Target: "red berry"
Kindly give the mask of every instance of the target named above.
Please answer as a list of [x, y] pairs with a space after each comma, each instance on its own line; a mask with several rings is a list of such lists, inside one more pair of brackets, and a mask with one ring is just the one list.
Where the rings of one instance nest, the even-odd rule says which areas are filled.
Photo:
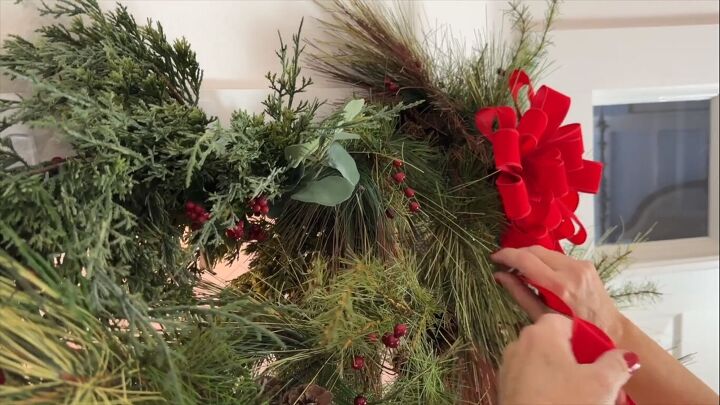
[[403, 166], [403, 161], [399, 160], [400, 159], [395, 159], [393, 162], [393, 166], [397, 168], [399, 168]]
[[249, 239], [254, 240], [260, 242], [264, 241], [268, 239], [268, 235], [266, 231], [260, 226], [256, 224], [252, 224], [249, 230]]
[[419, 212], [421, 208], [419, 203], [415, 201], [413, 201], [409, 203], [409, 210], [414, 213], [415, 213]]
[[405, 181], [406, 177], [406, 174], [402, 172], [396, 172], [398, 173], [394, 173], [392, 177], [395, 182], [399, 184]]
[[255, 203], [260, 205], [261, 206], [268, 206], [268, 201], [266, 197], [262, 196], [255, 199]]
[[191, 201], [187, 201], [185, 204], [185, 209], [187, 213], [194, 211], [196, 205], [195, 203]]
[[400, 338], [406, 335], [407, 333], [407, 325], [400, 323], [394, 326], [393, 334], [396, 338]]
[[206, 212], [205, 208], [198, 204], [195, 204], [193, 210], [197, 215], [201, 215], [205, 213]]
[[399, 338], [395, 337], [392, 333], [388, 332], [383, 335], [382, 340], [383, 343], [386, 347], [391, 348], [397, 348], [399, 345]]
[[191, 211], [191, 212], [186, 213], [186, 215], [190, 221], [195, 222], [196, 222], [199, 220], [199, 216], [194, 212]]
[[404, 193], [407, 198], [411, 198], [415, 196], [415, 190], [409, 187], [404, 189]]
[[230, 239], [235, 240], [240, 240], [243, 238], [244, 234], [244, 222], [240, 221], [233, 227], [229, 228], [226, 230], [226, 234]]
[[262, 205], [255, 203], [252, 207], [252, 211], [256, 214], [260, 214], [262, 211]]
[[264, 215], [268, 215], [270, 210], [269, 207], [270, 206], [264, 205], [261, 209], [261, 214]]
[[203, 224], [209, 220], [210, 218], [210, 214], [206, 212], [203, 212], [200, 216], [197, 221], [202, 224]]
[[375, 333], [370, 333], [367, 337], [368, 342], [372, 343], [376, 343], [378, 340], [378, 335]]
[[400, 90], [400, 86], [395, 82], [388, 78], [385, 78], [384, 82], [385, 90], [391, 93], [396, 93]]
[[353, 404], [356, 405], [367, 405], [368, 401], [366, 400], [368, 399], [361, 395], [355, 396]]
[[352, 368], [356, 370], [359, 370], [365, 367], [365, 360], [363, 356], [354, 356], [352, 364]]

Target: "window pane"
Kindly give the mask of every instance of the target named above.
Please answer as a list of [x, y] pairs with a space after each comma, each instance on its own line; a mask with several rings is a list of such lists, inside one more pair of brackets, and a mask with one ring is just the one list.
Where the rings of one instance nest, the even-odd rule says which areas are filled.
[[601, 190], [596, 201], [597, 240], [608, 234], [607, 242], [627, 242], [651, 229], [648, 240], [664, 240], [708, 236], [708, 174], [710, 118], [710, 100], [594, 106], [595, 132], [595, 159], [606, 163]]

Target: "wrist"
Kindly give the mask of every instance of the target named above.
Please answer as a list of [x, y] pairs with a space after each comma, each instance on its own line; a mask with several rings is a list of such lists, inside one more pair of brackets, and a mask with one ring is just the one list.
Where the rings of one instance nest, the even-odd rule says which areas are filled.
[[623, 340], [627, 331], [629, 324], [629, 320], [619, 311], [615, 309], [615, 313], [611, 317], [607, 330], [608, 335], [612, 338], [614, 342], [619, 345]]

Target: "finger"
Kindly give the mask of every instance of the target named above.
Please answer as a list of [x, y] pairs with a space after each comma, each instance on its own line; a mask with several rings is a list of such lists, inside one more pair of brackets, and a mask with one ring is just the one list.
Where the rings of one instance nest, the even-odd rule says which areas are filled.
[[621, 389], [618, 393], [618, 394], [615, 401], [615, 405], [626, 405], [628, 404], [627, 395], [624, 390]]
[[503, 363], [507, 363], [514, 358], [517, 351], [517, 342], [513, 342], [509, 344], [508, 344], [503, 351], [502, 357], [502, 361]]
[[512, 375], [513, 371], [513, 367], [511, 365], [515, 360], [517, 349], [517, 343], [513, 342], [508, 345], [503, 352], [502, 358], [502, 362], [500, 364], [500, 368], [498, 371], [498, 391], [502, 391], [507, 383], [513, 381], [514, 379]]
[[528, 251], [511, 248], [505, 248], [489, 256], [493, 261], [499, 264], [516, 269], [524, 275], [540, 285], [553, 291], [560, 290], [561, 285], [559, 277], [556, 273], [536, 256]]
[[529, 317], [534, 322], [542, 315], [550, 311], [535, 294], [520, 280], [515, 276], [509, 273], [501, 272], [496, 272], [493, 276], [500, 285], [505, 288], [512, 298]]
[[536, 245], [531, 247], [520, 249], [522, 250], [526, 250], [537, 257], [546, 265], [553, 270], [557, 271], [565, 269], [571, 266], [575, 260], [568, 256], [557, 251], [547, 249], [541, 246]]
[[593, 363], [589, 365], [599, 380], [608, 384], [607, 388], [612, 390], [613, 393], [618, 393], [631, 377], [633, 373], [637, 371], [640, 367], [639, 358], [635, 353], [619, 349], [615, 349], [606, 352], [602, 355]]
[[572, 336], [573, 323], [571, 319], [563, 315], [555, 313], [547, 313], [538, 318], [538, 320], [534, 323], [541, 328], [551, 330], [553, 335], [558, 341], [567, 342], [567, 344], [563, 343], [563, 347], [567, 346], [568, 351], [572, 351], [569, 342]]
[[[508, 377], [511, 367], [508, 366], [513, 363], [517, 354], [517, 342], [513, 342], [508, 344], [504, 350], [502, 356], [502, 361], [499, 368], [498, 378], [501, 380], [506, 380], [511, 381]], [[501, 386], [504, 384], [500, 384]]]

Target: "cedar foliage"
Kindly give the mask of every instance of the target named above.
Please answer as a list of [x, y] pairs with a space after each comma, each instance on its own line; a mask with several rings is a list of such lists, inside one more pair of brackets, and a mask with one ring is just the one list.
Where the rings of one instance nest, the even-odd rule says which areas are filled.
[[[430, 46], [416, 40], [410, 16], [359, 0], [325, 3], [330, 42], [313, 44], [312, 66], [336, 79], [362, 88], [368, 101], [352, 100], [322, 119], [317, 113], [323, 102], [300, 96], [313, 82], [302, 74], [300, 30], [288, 44], [280, 38], [278, 73], [268, 73], [269, 93], [261, 115], [236, 110], [228, 126], [222, 126], [196, 105], [203, 75], [187, 40], [168, 41], [159, 23], [138, 24], [123, 6], [104, 13], [95, 0], [60, 0], [39, 8], [42, 14], [65, 19], [40, 28], [35, 42], [13, 36], [0, 51], [0, 71], [13, 79], [30, 82], [33, 91], [19, 99], [0, 99], [0, 136], [18, 124], [49, 130], [72, 146], [73, 156], [31, 167], [0, 137], [0, 374], [0, 400], [4, 403], [152, 403], [287, 404], [331, 400], [344, 405], [361, 393], [375, 403], [459, 403], [468, 372], [464, 359], [481, 357], [494, 361], [525, 320], [491, 279], [493, 269], [488, 258], [505, 223], [492, 181], [490, 150], [470, 124], [477, 107], [508, 103], [504, 73], [518, 67], [537, 74], [547, 43], [547, 30], [557, 7], [552, 3], [545, 30], [538, 36], [530, 33], [530, 17], [522, 6], [512, 5], [517, 38], [511, 43], [485, 43], [467, 57], [446, 38]], [[225, 287], [201, 282], [200, 275], [219, 262], [234, 260], [242, 250], [252, 254], [251, 271]], [[298, 198], [314, 184], [330, 177], [338, 184], [355, 179], [347, 196], [334, 189], [320, 190], [335, 203], [317, 204]], [[391, 180], [394, 160], [400, 160], [423, 211], [412, 215], [402, 189]], [[398, 322], [409, 326], [397, 350], [387, 350], [369, 337], [391, 331]], [[267, 232], [269, 239], [249, 237], [238, 243], [225, 231], [239, 223]], [[187, 201], [202, 204], [211, 216], [199, 227], [184, 215]], [[270, 221], [251, 214], [248, 202], [261, 196], [271, 201]], [[626, 256], [603, 259], [603, 274], [613, 276]], [[354, 356], [364, 356], [366, 366], [361, 372], [350, 368]]]

